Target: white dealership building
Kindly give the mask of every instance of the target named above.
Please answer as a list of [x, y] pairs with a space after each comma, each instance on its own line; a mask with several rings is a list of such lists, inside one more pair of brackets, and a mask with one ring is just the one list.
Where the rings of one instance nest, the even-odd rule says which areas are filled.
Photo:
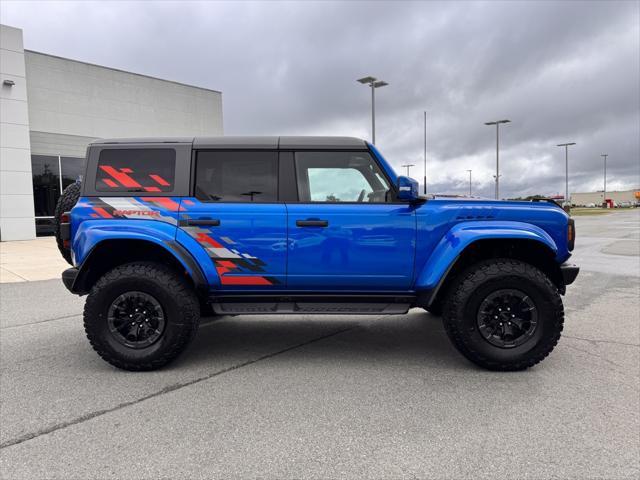
[[24, 49], [22, 29], [0, 25], [0, 240], [34, 239], [37, 233], [50, 232], [53, 209], [62, 189], [83, 173], [85, 149], [88, 143], [97, 138], [113, 137], [222, 135], [222, 94], [218, 91], [179, 83]]

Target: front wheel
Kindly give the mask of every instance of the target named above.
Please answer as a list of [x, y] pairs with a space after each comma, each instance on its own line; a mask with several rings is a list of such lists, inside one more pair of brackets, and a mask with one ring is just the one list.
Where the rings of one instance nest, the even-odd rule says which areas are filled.
[[540, 362], [552, 351], [559, 339], [563, 328], [564, 314], [562, 302], [556, 287], [540, 270], [526, 263], [510, 259], [492, 259], [474, 265], [461, 274], [459, 281], [450, 289], [443, 307], [443, 319], [446, 332], [457, 349], [468, 359], [485, 369], [506, 371], [523, 370]]
[[87, 297], [84, 312], [84, 325], [87, 336], [94, 349], [104, 360], [121, 369], [136, 371], [157, 369], [174, 360], [186, 347], [197, 331], [200, 315], [199, 301], [193, 290], [182, 278], [166, 267], [152, 263], [131, 263], [116, 267], [98, 280]]

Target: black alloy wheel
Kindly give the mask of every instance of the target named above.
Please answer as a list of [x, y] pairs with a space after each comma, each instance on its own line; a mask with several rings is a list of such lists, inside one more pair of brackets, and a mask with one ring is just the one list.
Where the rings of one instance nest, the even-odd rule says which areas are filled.
[[137, 349], [146, 347], [156, 342], [161, 336], [165, 327], [165, 315], [159, 302], [152, 296], [146, 293], [138, 291], [130, 291], [119, 295], [110, 305], [107, 318], [109, 329], [116, 340], [127, 347]]
[[538, 323], [537, 309], [532, 299], [522, 291], [514, 289], [500, 289], [489, 294], [480, 305], [476, 319], [479, 331], [484, 339], [493, 345], [502, 348], [512, 348], [523, 344], [533, 336]]

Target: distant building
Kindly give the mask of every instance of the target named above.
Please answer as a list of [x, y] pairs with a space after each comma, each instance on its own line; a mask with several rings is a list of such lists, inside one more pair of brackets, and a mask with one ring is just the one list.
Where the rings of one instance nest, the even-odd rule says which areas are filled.
[[36, 224], [42, 233], [50, 229], [55, 205], [62, 189], [74, 181], [84, 170], [85, 147], [94, 139], [108, 137], [175, 136], [223, 135], [221, 92], [68, 59], [24, 49], [22, 30], [0, 24], [0, 240], [32, 239], [36, 234]]
[[[604, 198], [603, 191], [595, 192], [572, 193], [570, 198], [573, 205], [580, 206], [587, 206], [591, 204], [598, 205], [602, 205], [604, 202]], [[631, 189], [633, 190], [621, 191], [606, 191], [606, 198], [612, 200], [615, 204], [619, 204], [625, 202], [633, 203], [640, 202], [640, 189]]]

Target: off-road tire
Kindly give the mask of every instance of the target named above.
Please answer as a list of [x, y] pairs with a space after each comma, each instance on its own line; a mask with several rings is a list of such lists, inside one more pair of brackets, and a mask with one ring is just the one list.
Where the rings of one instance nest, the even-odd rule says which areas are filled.
[[[170, 363], [185, 349], [197, 332], [200, 316], [199, 301], [192, 287], [170, 269], [162, 265], [150, 262], [122, 264], [108, 272], [98, 280], [89, 293], [84, 310], [84, 325], [86, 334], [94, 350], [107, 362], [121, 369], [133, 371], [145, 371], [157, 369]], [[108, 322], [108, 311], [113, 301], [121, 294], [132, 291], [145, 293], [158, 301], [164, 313], [166, 323], [160, 338], [149, 346], [136, 349], [128, 347], [119, 342], [109, 329]]]
[[[511, 259], [491, 259], [474, 265], [463, 272], [447, 292], [443, 307], [443, 322], [447, 334], [456, 348], [469, 360], [486, 369], [500, 371], [514, 371], [527, 369], [543, 360], [556, 346], [563, 330], [564, 312], [562, 301], [558, 290], [545, 274], [530, 264]], [[538, 318], [538, 324], [532, 336], [524, 344], [511, 348], [501, 348], [490, 343], [481, 335], [477, 320], [478, 310], [481, 303], [490, 293], [504, 288], [517, 289], [525, 293], [536, 306]]]
[[58, 248], [63, 257], [69, 264], [73, 265], [71, 257], [71, 249], [65, 247], [61, 238], [60, 231], [61, 215], [65, 212], [70, 211], [75, 205], [80, 197], [81, 185], [79, 182], [75, 182], [64, 189], [57, 203], [54, 213], [54, 233]]

